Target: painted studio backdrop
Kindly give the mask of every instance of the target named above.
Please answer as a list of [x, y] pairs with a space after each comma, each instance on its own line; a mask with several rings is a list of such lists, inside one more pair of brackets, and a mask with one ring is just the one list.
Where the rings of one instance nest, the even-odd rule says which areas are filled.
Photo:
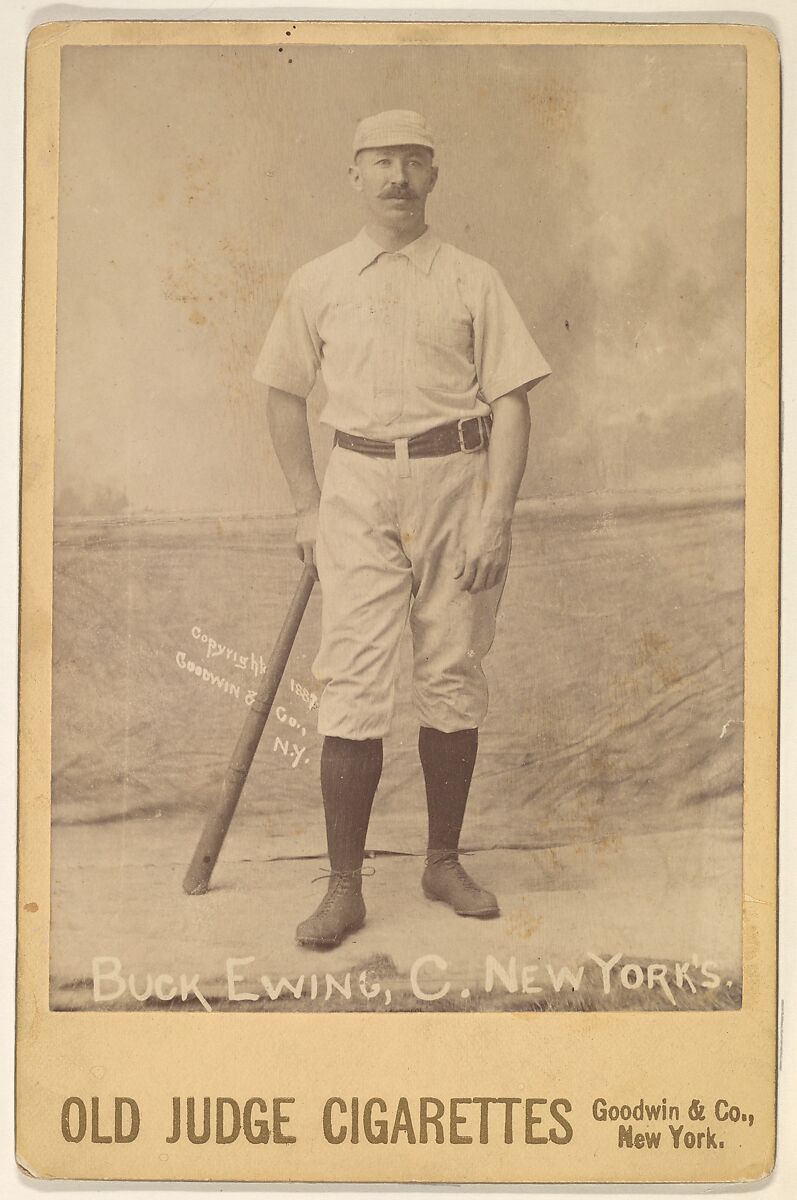
[[[745, 58], [735, 47], [285, 46], [68, 48], [62, 54], [59, 227], [53, 684], [52, 1006], [62, 1008], [143, 1006], [128, 992], [98, 996], [91, 978], [97, 956], [121, 962], [120, 974], [197, 969], [214, 1007], [229, 1007], [227, 959], [255, 958], [251, 970], [268, 978], [363, 968], [383, 981], [377, 1000], [335, 992], [326, 1007], [384, 1007], [385, 981], [394, 980], [394, 1007], [429, 1007], [405, 982], [419, 955], [437, 953], [458, 982], [440, 1007], [721, 1007], [740, 1003], [743, 630]], [[441, 237], [497, 267], [554, 373], [531, 394], [532, 439], [495, 645], [485, 665], [492, 690], [463, 837], [474, 873], [500, 894], [499, 922], [463, 922], [423, 900], [418, 883], [425, 836], [425, 803], [406, 668], [369, 833], [368, 925], [317, 966], [317, 955], [292, 945], [293, 928], [320, 895], [313, 878], [326, 866], [312, 663], [318, 640], [320, 597], [312, 601], [207, 897], [184, 898], [179, 885], [298, 578], [288, 492], [268, 438], [264, 392], [251, 373], [284, 284], [297, 266], [355, 236], [362, 216], [346, 176], [353, 130], [360, 117], [385, 108], [419, 108], [435, 130], [440, 178], [426, 214]], [[690, 963], [694, 986], [651, 983], [650, 964]], [[539, 965], [541, 992], [512, 987], [511, 960]], [[306, 996], [285, 993], [238, 1009], [311, 1006]], [[605, 988], [597, 959], [639, 966]], [[322, 474], [332, 435], [313, 420], [314, 454]], [[554, 988], [547, 973], [567, 966], [580, 983]], [[485, 956], [505, 973], [484, 984]], [[309, 401], [316, 417], [324, 397], [319, 383]]]

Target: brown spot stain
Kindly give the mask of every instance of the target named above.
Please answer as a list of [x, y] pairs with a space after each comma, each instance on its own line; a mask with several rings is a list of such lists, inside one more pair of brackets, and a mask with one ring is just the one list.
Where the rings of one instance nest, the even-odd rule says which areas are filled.
[[197, 192], [204, 191], [209, 185], [209, 179], [204, 156], [200, 155], [195, 159], [188, 159], [183, 166], [183, 172], [193, 193], [188, 196], [189, 201], [194, 199]]
[[661, 684], [666, 687], [671, 686], [680, 681], [682, 677], [682, 672], [672, 653], [668, 639], [663, 635], [653, 630], [646, 630], [642, 635], [639, 645], [638, 658], [641, 665], [650, 667]]
[[601, 746], [592, 748], [589, 753], [589, 772], [591, 777], [604, 777], [610, 772], [610, 760], [609, 755], [605, 747]]
[[521, 907], [510, 911], [507, 915], [507, 928], [510, 933], [522, 939], [529, 939], [538, 931], [542, 924], [542, 918], [533, 914], [527, 907]]
[[197, 303], [199, 296], [184, 276], [190, 272], [190, 264], [179, 277], [174, 270], [169, 270], [164, 281], [163, 292], [166, 299], [179, 303]]
[[32, 913], [35, 913], [39, 911], [39, 905], [35, 902], [29, 902], [24, 905], [24, 911]]
[[546, 130], [555, 130], [560, 132], [566, 129], [571, 129], [575, 124], [579, 98], [574, 88], [562, 88], [555, 80], [523, 86], [520, 90], [523, 103], [536, 123]]
[[194, 308], [191, 313], [189, 318], [192, 323], [196, 325], [202, 325], [207, 322], [207, 318], [198, 308]]
[[555, 870], [559, 871], [563, 870], [563, 865], [554, 847], [549, 847], [547, 851], [551, 864]]

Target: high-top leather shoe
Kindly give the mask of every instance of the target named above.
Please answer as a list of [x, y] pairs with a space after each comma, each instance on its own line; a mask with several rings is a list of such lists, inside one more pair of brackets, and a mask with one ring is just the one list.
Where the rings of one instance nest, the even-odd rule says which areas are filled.
[[296, 939], [299, 944], [321, 948], [331, 948], [337, 946], [347, 934], [360, 928], [365, 923], [366, 909], [361, 893], [362, 885], [361, 871], [332, 872], [329, 877], [327, 893], [313, 914], [297, 926]]
[[500, 913], [498, 902], [494, 894], [478, 885], [462, 866], [456, 850], [429, 851], [426, 860], [426, 866], [422, 879], [422, 888], [428, 899], [444, 902], [451, 906], [458, 915], [485, 918], [497, 917]]

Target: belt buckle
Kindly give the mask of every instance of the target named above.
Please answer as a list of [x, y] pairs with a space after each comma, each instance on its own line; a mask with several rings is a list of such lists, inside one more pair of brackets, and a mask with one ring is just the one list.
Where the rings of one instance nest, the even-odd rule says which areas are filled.
[[[457, 427], [460, 450], [464, 453], [473, 453], [479, 451], [485, 447], [483, 422], [479, 416], [468, 418], [461, 418], [457, 423]], [[473, 421], [477, 422], [478, 435], [479, 439], [476, 445], [470, 446], [466, 445], [463, 426], [467, 422]]]

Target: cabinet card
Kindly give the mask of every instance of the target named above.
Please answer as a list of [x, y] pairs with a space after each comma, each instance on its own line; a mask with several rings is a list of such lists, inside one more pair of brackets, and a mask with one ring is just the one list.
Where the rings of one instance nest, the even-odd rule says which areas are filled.
[[496, 1183], [759, 1180], [774, 1164], [776, 1045], [776, 774], [779, 488], [779, 57], [773, 35], [754, 25], [139, 21], [43, 24], [28, 44], [23, 428], [17, 1154], [22, 1169], [39, 1178]]

